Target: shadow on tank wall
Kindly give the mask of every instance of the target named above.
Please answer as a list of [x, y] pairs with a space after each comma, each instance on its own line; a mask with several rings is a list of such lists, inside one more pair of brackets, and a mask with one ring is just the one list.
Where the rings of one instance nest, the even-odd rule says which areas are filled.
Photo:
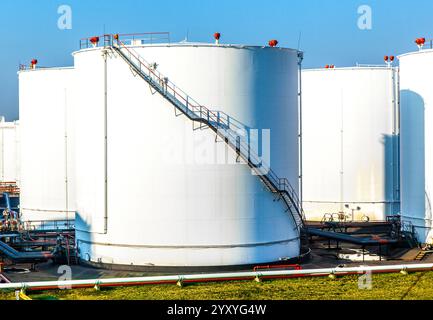
[[386, 216], [393, 216], [399, 214], [401, 210], [400, 201], [400, 161], [399, 157], [400, 151], [400, 138], [398, 134], [391, 135], [383, 135], [384, 153], [385, 153], [384, 162], [384, 182], [385, 180], [384, 189], [385, 199], [387, 199], [385, 206], [385, 212]]
[[[426, 192], [425, 169], [426, 168], [425, 159], [426, 154], [425, 147], [425, 103], [423, 97], [417, 93], [410, 90], [402, 90], [400, 93], [400, 126], [401, 130], [400, 145], [400, 153], [401, 168], [400, 172], [401, 186], [401, 209], [403, 217], [409, 217], [408, 221], [415, 225], [420, 226], [416, 230], [419, 240], [423, 242], [427, 231], [424, 218], [429, 214], [431, 217], [431, 210], [429, 202], [429, 196]], [[416, 217], [415, 219], [410, 217]]]

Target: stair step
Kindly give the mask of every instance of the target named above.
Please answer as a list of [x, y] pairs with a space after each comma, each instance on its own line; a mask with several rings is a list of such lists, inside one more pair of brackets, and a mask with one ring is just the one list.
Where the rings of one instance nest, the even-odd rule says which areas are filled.
[[432, 253], [430, 252], [422, 251], [417, 254], [417, 255], [414, 259], [414, 260], [419, 261], [423, 260], [425, 258]]

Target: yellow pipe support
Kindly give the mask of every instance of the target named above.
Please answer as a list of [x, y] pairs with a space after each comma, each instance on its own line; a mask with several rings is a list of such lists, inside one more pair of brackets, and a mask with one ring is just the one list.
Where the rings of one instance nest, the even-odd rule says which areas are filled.
[[24, 290], [20, 290], [18, 295], [17, 300], [33, 300], [28, 296], [27, 296], [25, 291]]

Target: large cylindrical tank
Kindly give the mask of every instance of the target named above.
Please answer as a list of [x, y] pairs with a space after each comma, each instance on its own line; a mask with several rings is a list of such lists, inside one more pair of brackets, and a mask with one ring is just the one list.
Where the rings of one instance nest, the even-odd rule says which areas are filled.
[[[77, 242], [81, 260], [99, 264], [182, 267], [223, 266], [253, 264], [277, 261], [298, 256], [300, 252], [299, 233], [283, 202], [270, 192], [246, 164], [236, 164], [236, 153], [210, 130], [194, 125], [142, 79], [134, 73], [121, 57], [110, 51], [105, 60], [100, 47], [74, 53], [77, 82], [78, 99], [74, 105], [75, 119], [75, 155], [77, 186]], [[263, 146], [270, 145], [270, 165], [277, 175], [288, 178], [297, 191], [299, 175], [298, 128], [298, 52], [291, 49], [245, 46], [212, 45], [196, 43], [141, 45], [133, 48], [149, 62], [158, 64], [157, 68], [179, 87], [209, 109], [223, 111], [231, 116], [231, 121], [237, 121], [251, 128], [261, 130]]]
[[14, 183], [19, 184], [19, 126], [18, 121], [14, 122], [6, 122], [3, 117], [0, 121], [0, 182]]
[[432, 220], [433, 156], [433, 91], [432, 87], [433, 65], [433, 50], [422, 50], [399, 56], [400, 64], [401, 127], [401, 183], [402, 205], [402, 217], [406, 228], [414, 226], [419, 242], [424, 243], [433, 243]]
[[19, 71], [19, 107], [21, 142], [21, 176], [20, 180], [21, 194], [20, 204], [23, 221], [73, 220], [75, 216], [75, 209], [73, 205], [73, 189], [71, 185], [71, 176], [72, 164], [69, 160], [72, 153], [68, 145], [68, 111], [71, 105], [72, 95], [72, 81], [74, 69], [70, 68], [54, 69], [40, 69], [23, 71]]
[[347, 68], [303, 70], [302, 75], [302, 193], [304, 210], [308, 220], [317, 220], [344, 219], [348, 221], [384, 221], [387, 216], [399, 213], [398, 138], [398, 72], [396, 68], [380, 67], [355, 67]]

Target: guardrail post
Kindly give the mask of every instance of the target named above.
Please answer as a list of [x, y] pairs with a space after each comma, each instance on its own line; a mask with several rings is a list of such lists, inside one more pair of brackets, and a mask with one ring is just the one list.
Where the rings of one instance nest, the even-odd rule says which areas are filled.
[[[236, 138], [236, 149], [238, 157], [240, 157], [241, 153], [241, 138], [242, 137], [238, 136]], [[251, 161], [250, 157], [248, 155], [248, 159]]]

